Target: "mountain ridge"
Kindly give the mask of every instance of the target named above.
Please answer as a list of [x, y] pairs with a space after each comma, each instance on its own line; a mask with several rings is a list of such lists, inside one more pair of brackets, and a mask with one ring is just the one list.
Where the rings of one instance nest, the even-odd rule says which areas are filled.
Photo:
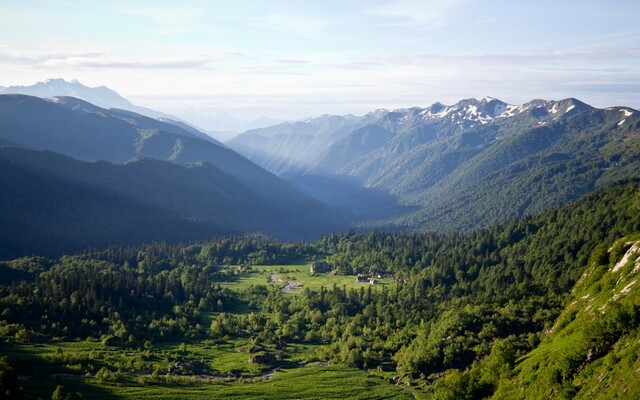
[[[383, 220], [365, 222], [365, 226], [406, 226], [411, 229], [470, 229], [556, 205], [595, 188], [597, 178], [587, 178], [588, 183], [573, 179], [572, 174], [603, 175], [608, 182], [611, 176], [628, 177], [634, 175], [631, 165], [635, 165], [636, 147], [615, 145], [617, 140], [637, 140], [637, 118], [640, 112], [628, 107], [594, 108], [575, 98], [552, 100], [535, 99], [519, 105], [511, 105], [495, 98], [488, 97], [480, 100], [474, 98], [464, 99], [452, 105], [435, 103], [428, 107], [416, 107], [377, 111], [374, 118], [348, 133], [336, 136], [333, 142], [324, 142], [322, 147], [306, 148], [306, 156], [287, 172], [288, 162], [285, 152], [265, 155], [265, 138], [261, 143], [261, 158], [254, 158], [251, 152], [232, 143], [228, 144], [260, 165], [290, 180], [308, 193], [335, 206], [346, 206], [353, 210], [370, 208], [363, 196], [357, 204], [346, 204], [339, 192], [371, 190], [385, 194], [388, 202], [383, 207], [402, 210], [408, 207], [420, 207], [420, 211]], [[540, 164], [542, 159], [547, 164], [556, 163], [571, 172], [563, 174], [548, 168], [546, 173], [567, 179], [562, 183], [549, 181], [537, 189], [566, 192], [557, 198], [532, 191], [517, 207], [509, 205], [506, 196], [497, 206], [488, 200], [482, 200], [486, 206], [496, 210], [484, 214], [480, 209], [462, 219], [459, 211], [469, 206], [469, 199], [477, 197], [488, 198], [487, 188], [494, 184], [485, 178], [488, 173], [501, 180], [500, 190], [527, 191], [515, 180], [543, 178], [533, 167]], [[277, 138], [281, 143], [292, 142], [310, 134], [289, 130]], [[560, 137], [566, 130], [569, 134], [563, 140], [564, 150], [553, 151], [554, 139], [550, 135]], [[512, 175], [499, 177], [500, 171], [508, 166], [507, 159], [511, 162]], [[625, 169], [619, 175], [610, 171], [603, 174], [598, 168]], [[605, 159], [619, 157], [625, 164], [611, 163]], [[342, 184], [333, 184], [332, 180], [351, 184], [353, 188], [347, 188]], [[592, 137], [576, 135], [578, 131], [588, 131]], [[594, 157], [600, 159], [600, 166], [587, 160]], [[446, 203], [457, 203], [454, 213], [447, 217], [453, 208]], [[571, 141], [581, 141], [588, 151], [576, 145]], [[518, 162], [518, 157], [525, 157], [529, 163]], [[577, 172], [579, 168], [588, 168], [588, 173]], [[476, 183], [479, 178], [483, 179], [482, 188]], [[477, 172], [480, 165], [484, 171], [482, 175]], [[305, 143], [312, 147], [312, 141], [308, 138]], [[428, 216], [439, 214], [439, 220]], [[257, 138], [259, 130], [251, 133]], [[615, 154], [604, 155], [612, 150]]]
[[265, 199], [232, 176], [208, 163], [184, 164], [145, 158], [133, 159], [124, 164], [115, 164], [105, 161], [83, 162], [52, 151], [36, 151], [4, 144], [0, 149], [0, 183], [4, 189], [0, 199], [1, 218], [4, 229], [0, 233], [0, 258], [14, 257], [31, 254], [54, 254], [116, 244], [140, 243], [163, 240], [168, 242], [202, 240], [215, 236], [258, 232], [289, 240], [314, 237], [326, 229], [328, 215], [320, 210], [310, 213]]

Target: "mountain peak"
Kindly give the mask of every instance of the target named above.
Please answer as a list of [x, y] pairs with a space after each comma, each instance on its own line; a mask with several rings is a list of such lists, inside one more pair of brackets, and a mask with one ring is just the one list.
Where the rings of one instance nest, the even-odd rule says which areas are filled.
[[68, 81], [62, 78], [50, 78], [30, 86], [12, 86], [2, 90], [1, 94], [22, 94], [44, 98], [59, 96], [75, 97], [103, 108], [111, 108], [126, 109], [134, 111], [134, 106], [127, 100], [114, 91], [104, 86], [98, 87], [89, 87], [84, 85], [76, 79]]

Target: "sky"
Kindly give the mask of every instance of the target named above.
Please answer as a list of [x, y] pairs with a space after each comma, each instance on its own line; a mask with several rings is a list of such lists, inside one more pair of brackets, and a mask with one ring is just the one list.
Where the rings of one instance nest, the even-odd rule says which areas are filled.
[[29, 85], [51, 78], [76, 79], [88, 86], [106, 85], [136, 104], [189, 119], [227, 113], [246, 120], [263, 116], [289, 120], [325, 114], [362, 114], [380, 108], [389, 109], [429, 105], [437, 101], [450, 105], [463, 98], [493, 96], [511, 104], [521, 104], [534, 98], [555, 99], [575, 97], [597, 107], [624, 105], [640, 109], [640, 3], [636, 0], [493, 1], [457, 0], [304, 0], [162, 1], [3, 0], [0, 5], [0, 86]]

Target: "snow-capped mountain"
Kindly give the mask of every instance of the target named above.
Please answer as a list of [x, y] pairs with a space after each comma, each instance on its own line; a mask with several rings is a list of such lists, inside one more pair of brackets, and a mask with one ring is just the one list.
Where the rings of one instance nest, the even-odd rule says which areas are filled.
[[[406, 213], [408, 207], [421, 210], [399, 223], [413, 225], [428, 224], [435, 229], [466, 229], [531, 212], [572, 199], [610, 181], [636, 175], [640, 164], [640, 111], [627, 107], [596, 109], [574, 98], [556, 101], [536, 99], [523, 104], [514, 105], [489, 97], [483, 99], [465, 99], [451, 105], [435, 103], [430, 106], [377, 111], [362, 117], [344, 117], [326, 116], [250, 132], [239, 137], [243, 142], [230, 143], [231, 147], [265, 168], [290, 180], [307, 193], [330, 204], [344, 206], [357, 213], [371, 215], [379, 210]], [[342, 121], [336, 125], [322, 125], [328, 121]], [[457, 204], [454, 215], [449, 204]], [[484, 202], [482, 207], [475, 207], [476, 202]], [[328, 128], [322, 132], [316, 125]]]
[[573, 98], [557, 101], [536, 99], [521, 105], [512, 105], [491, 97], [487, 97], [481, 100], [477, 100], [473, 98], [462, 100], [453, 105], [445, 105], [438, 102], [426, 108], [415, 107], [390, 111], [386, 116], [387, 120], [396, 124], [400, 127], [414, 126], [418, 124], [429, 124], [438, 122], [457, 125], [460, 129], [464, 129], [493, 122], [503, 122], [507, 119], [520, 116], [521, 117], [514, 120], [523, 123], [527, 121], [531, 122], [534, 120], [542, 124], [550, 120], [557, 120], [590, 109], [591, 107]]

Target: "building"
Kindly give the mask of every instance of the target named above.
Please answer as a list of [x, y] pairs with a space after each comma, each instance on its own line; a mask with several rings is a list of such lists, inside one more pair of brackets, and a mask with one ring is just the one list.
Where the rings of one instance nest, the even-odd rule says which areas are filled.
[[310, 271], [312, 274], [319, 273], [327, 273], [331, 271], [331, 265], [324, 261], [317, 261], [319, 262], [314, 262], [311, 267]]

